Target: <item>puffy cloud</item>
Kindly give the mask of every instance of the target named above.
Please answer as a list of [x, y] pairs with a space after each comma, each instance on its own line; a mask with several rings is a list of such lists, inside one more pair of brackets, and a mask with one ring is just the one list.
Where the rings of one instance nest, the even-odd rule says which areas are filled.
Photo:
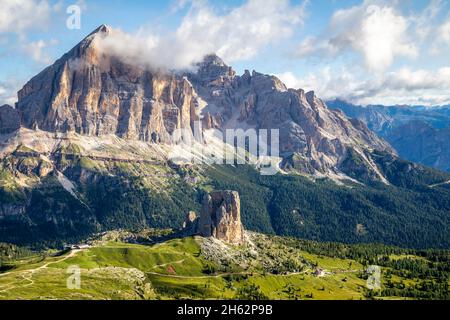
[[275, 75], [281, 80], [290, 88], [294, 88], [296, 89], [301, 88], [307, 91], [314, 90], [322, 99], [330, 99], [338, 97], [347, 98], [355, 94], [356, 90], [359, 90], [359, 84], [356, 80], [353, 72], [351, 72], [345, 68], [341, 68], [338, 72], [334, 70], [329, 66], [321, 69], [314, 73], [310, 73], [303, 77], [297, 77], [291, 72], [287, 72]]
[[[229, 62], [253, 57], [264, 47], [279, 40], [291, 36], [294, 27], [302, 24], [305, 13], [305, 6], [307, 2], [297, 6], [292, 5], [289, 0], [266, 0], [262, 6], [260, 0], [249, 0], [241, 6], [233, 9], [222, 15], [218, 14], [204, 1], [193, 1], [188, 12], [175, 32], [168, 34], [153, 34], [147, 30], [141, 30], [137, 34], [131, 35], [118, 30], [113, 30], [109, 36], [99, 40], [98, 46], [105, 51], [125, 58], [128, 62], [154, 68], [183, 69], [189, 68], [208, 54], [215, 53]], [[185, 5], [186, 1], [182, 1], [180, 5]]]
[[0, 33], [12, 33], [21, 34], [27, 30], [47, 24], [51, 16], [52, 8], [47, 0], [1, 0], [0, 21]]
[[438, 29], [438, 35], [439, 39], [446, 43], [450, 45], [450, 15], [449, 17], [445, 23]]
[[[394, 63], [399, 57], [414, 58], [428, 50], [435, 54], [445, 54], [450, 43], [450, 15], [443, 23], [441, 14], [448, 4], [441, 0], [430, 0], [427, 6], [417, 13], [411, 12], [403, 16], [399, 10], [400, 6], [398, 1], [388, 2], [384, 0], [365, 0], [362, 4], [335, 11], [322, 35], [317, 37], [308, 37], [297, 47], [296, 56], [302, 58], [319, 58], [321, 63], [329, 61], [317, 71], [298, 77], [288, 72], [278, 76], [292, 86], [316, 91], [326, 99], [341, 98], [364, 104], [380, 103], [389, 104], [425, 104], [430, 105], [450, 103], [450, 74], [447, 62], [435, 71], [420, 69], [420, 61], [409, 67], [393, 69]], [[342, 56], [346, 57], [342, 61], [343, 67], [337, 67], [334, 58]], [[362, 58], [363, 64], [354, 59], [354, 54]], [[449, 62], [442, 55], [436, 58]], [[403, 65], [408, 63], [403, 60]]]
[[44, 28], [49, 25], [53, 13], [60, 11], [63, 4], [60, 0], [53, 5], [47, 0], [2, 0], [0, 6], [0, 37], [2, 34], [5, 36], [4, 53], [10, 55], [15, 55], [19, 52], [24, 53], [36, 62], [46, 64], [50, 63], [51, 59], [48, 53], [46, 52], [49, 47], [56, 44], [56, 40], [44, 41], [45, 40], [29, 41], [27, 34], [41, 28]]
[[16, 94], [19, 88], [19, 82], [13, 79], [9, 79], [6, 81], [0, 81], [0, 106], [4, 104], [8, 104], [14, 106], [14, 105], [17, 100], [17, 94]]
[[439, 68], [436, 72], [425, 70], [417, 70], [413, 71], [408, 68], [404, 68], [397, 72], [390, 73], [384, 83], [390, 88], [397, 90], [411, 91], [433, 89], [444, 89], [442, 90], [450, 89], [450, 67]]
[[296, 88], [303, 88], [306, 90], [315, 90], [317, 94], [325, 99], [339, 98], [362, 104], [376, 104], [380, 103], [388, 105], [397, 104], [418, 104], [431, 105], [450, 104], [450, 67], [444, 67], [435, 71], [423, 70], [413, 70], [405, 68], [372, 78], [368, 79], [362, 79], [357, 77], [358, 72], [352, 72], [345, 68], [337, 71], [327, 67], [316, 73], [310, 73], [304, 77], [300, 78], [289, 72], [276, 75], [283, 81], [285, 81], [288, 86]]
[[436, 32], [435, 33], [435, 40], [431, 48], [431, 53], [435, 54], [439, 54], [443, 52], [448, 52], [448, 48], [450, 45], [450, 15], [449, 15], [444, 23], [438, 27]]
[[193, 0], [174, 0], [171, 5], [170, 10], [169, 10], [172, 14], [177, 12], [187, 7], [192, 1]]
[[380, 1], [372, 1], [366, 0], [360, 5], [345, 9], [338, 10], [333, 14], [328, 28], [322, 37], [315, 38], [311, 37], [304, 40], [300, 45], [296, 53], [297, 57], [317, 56], [334, 57], [349, 51], [354, 51], [360, 54], [369, 70], [380, 72], [386, 70], [393, 62], [397, 56], [414, 57], [418, 55], [418, 49], [408, 36], [408, 30], [411, 23], [408, 18], [401, 15], [392, 5], [386, 4]]
[[444, 9], [444, 4], [442, 0], [431, 0], [426, 8], [420, 14], [411, 16], [410, 19], [415, 25], [415, 32], [420, 40], [424, 40], [434, 33], [435, 29], [435, 25], [432, 22], [436, 20], [437, 15]]
[[51, 46], [58, 44], [58, 40], [52, 39], [54, 40], [47, 41], [41, 40], [35, 41], [22, 45], [22, 48], [24, 52], [28, 55], [36, 62], [44, 64], [50, 64], [52, 61], [52, 59], [45, 49], [46, 49]]

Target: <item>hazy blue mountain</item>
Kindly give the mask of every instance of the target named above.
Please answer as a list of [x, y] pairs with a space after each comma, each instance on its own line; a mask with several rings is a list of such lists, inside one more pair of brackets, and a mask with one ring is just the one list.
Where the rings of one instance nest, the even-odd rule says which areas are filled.
[[391, 144], [401, 157], [416, 162], [445, 171], [450, 171], [450, 106], [427, 107], [423, 106], [388, 106], [376, 105], [362, 106], [356, 105], [340, 100], [327, 101], [327, 105], [332, 109], [341, 109], [347, 116], [358, 119], [366, 123], [368, 127]]

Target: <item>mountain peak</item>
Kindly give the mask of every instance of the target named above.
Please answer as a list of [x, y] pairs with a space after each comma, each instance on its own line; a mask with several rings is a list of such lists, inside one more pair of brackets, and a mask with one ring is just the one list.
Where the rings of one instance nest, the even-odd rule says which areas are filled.
[[209, 65], [213, 65], [221, 67], [228, 67], [223, 60], [217, 54], [213, 53], [205, 56], [202, 61], [199, 65], [205, 65], [203, 66]]
[[113, 28], [108, 25], [102, 24], [94, 30], [73, 48], [60, 59], [58, 63], [64, 63], [71, 60], [84, 59], [88, 63], [99, 63], [99, 59], [98, 52], [95, 40], [99, 37], [105, 37], [109, 35], [113, 32]]
[[91, 37], [91, 36], [99, 34], [111, 34], [109, 33], [113, 30], [112, 29], [110, 26], [103, 24], [102, 24], [89, 34], [87, 38]]
[[209, 54], [204, 57], [202, 61], [197, 64], [198, 70], [196, 76], [203, 81], [209, 81], [214, 80], [220, 77], [234, 77], [236, 73], [233, 69], [229, 66], [217, 55], [213, 53], [214, 54]]

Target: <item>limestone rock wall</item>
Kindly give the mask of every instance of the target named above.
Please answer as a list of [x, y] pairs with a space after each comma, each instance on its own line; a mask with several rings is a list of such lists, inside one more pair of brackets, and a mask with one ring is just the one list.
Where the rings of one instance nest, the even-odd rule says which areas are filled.
[[99, 29], [85, 39], [67, 54], [29, 81], [18, 93], [19, 100], [16, 106], [22, 117], [22, 125], [27, 128], [55, 132], [76, 132], [81, 134], [97, 136], [111, 134], [124, 138], [162, 143], [169, 143], [171, 135], [175, 129], [190, 128], [195, 120], [198, 103], [194, 89], [186, 78], [169, 73], [154, 72], [126, 64], [116, 57], [106, 56], [96, 48], [96, 37], [106, 37], [111, 30], [105, 27]]

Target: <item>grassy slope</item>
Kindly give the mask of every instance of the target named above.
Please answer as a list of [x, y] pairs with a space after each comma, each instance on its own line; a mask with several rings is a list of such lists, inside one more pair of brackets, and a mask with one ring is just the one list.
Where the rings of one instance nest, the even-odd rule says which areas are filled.
[[[204, 298], [219, 299], [241, 298], [240, 291], [253, 283], [259, 287], [260, 293], [271, 299], [364, 299], [365, 280], [357, 276], [364, 267], [354, 260], [333, 258], [314, 254], [299, 250], [292, 252], [293, 248], [284, 247], [273, 241], [272, 247], [275, 254], [299, 255], [309, 263], [316, 264], [332, 274], [322, 277], [316, 277], [313, 273], [313, 268], [307, 267], [296, 273], [280, 275], [266, 274], [256, 268], [233, 274], [222, 272], [207, 274], [203, 271], [206, 264], [213, 265], [217, 270], [219, 266], [203, 257], [199, 238], [186, 238], [172, 240], [159, 244], [148, 246], [115, 242], [106, 242], [85, 250], [72, 252], [61, 256], [48, 257], [40, 261], [33, 257], [19, 264], [17, 268], [7, 273], [0, 274], [0, 299], [162, 299], [185, 298], [200, 299]], [[78, 265], [81, 269], [81, 290], [68, 290], [66, 284], [68, 275], [66, 271], [68, 266]], [[409, 284], [405, 279], [398, 278], [397, 280]]]

